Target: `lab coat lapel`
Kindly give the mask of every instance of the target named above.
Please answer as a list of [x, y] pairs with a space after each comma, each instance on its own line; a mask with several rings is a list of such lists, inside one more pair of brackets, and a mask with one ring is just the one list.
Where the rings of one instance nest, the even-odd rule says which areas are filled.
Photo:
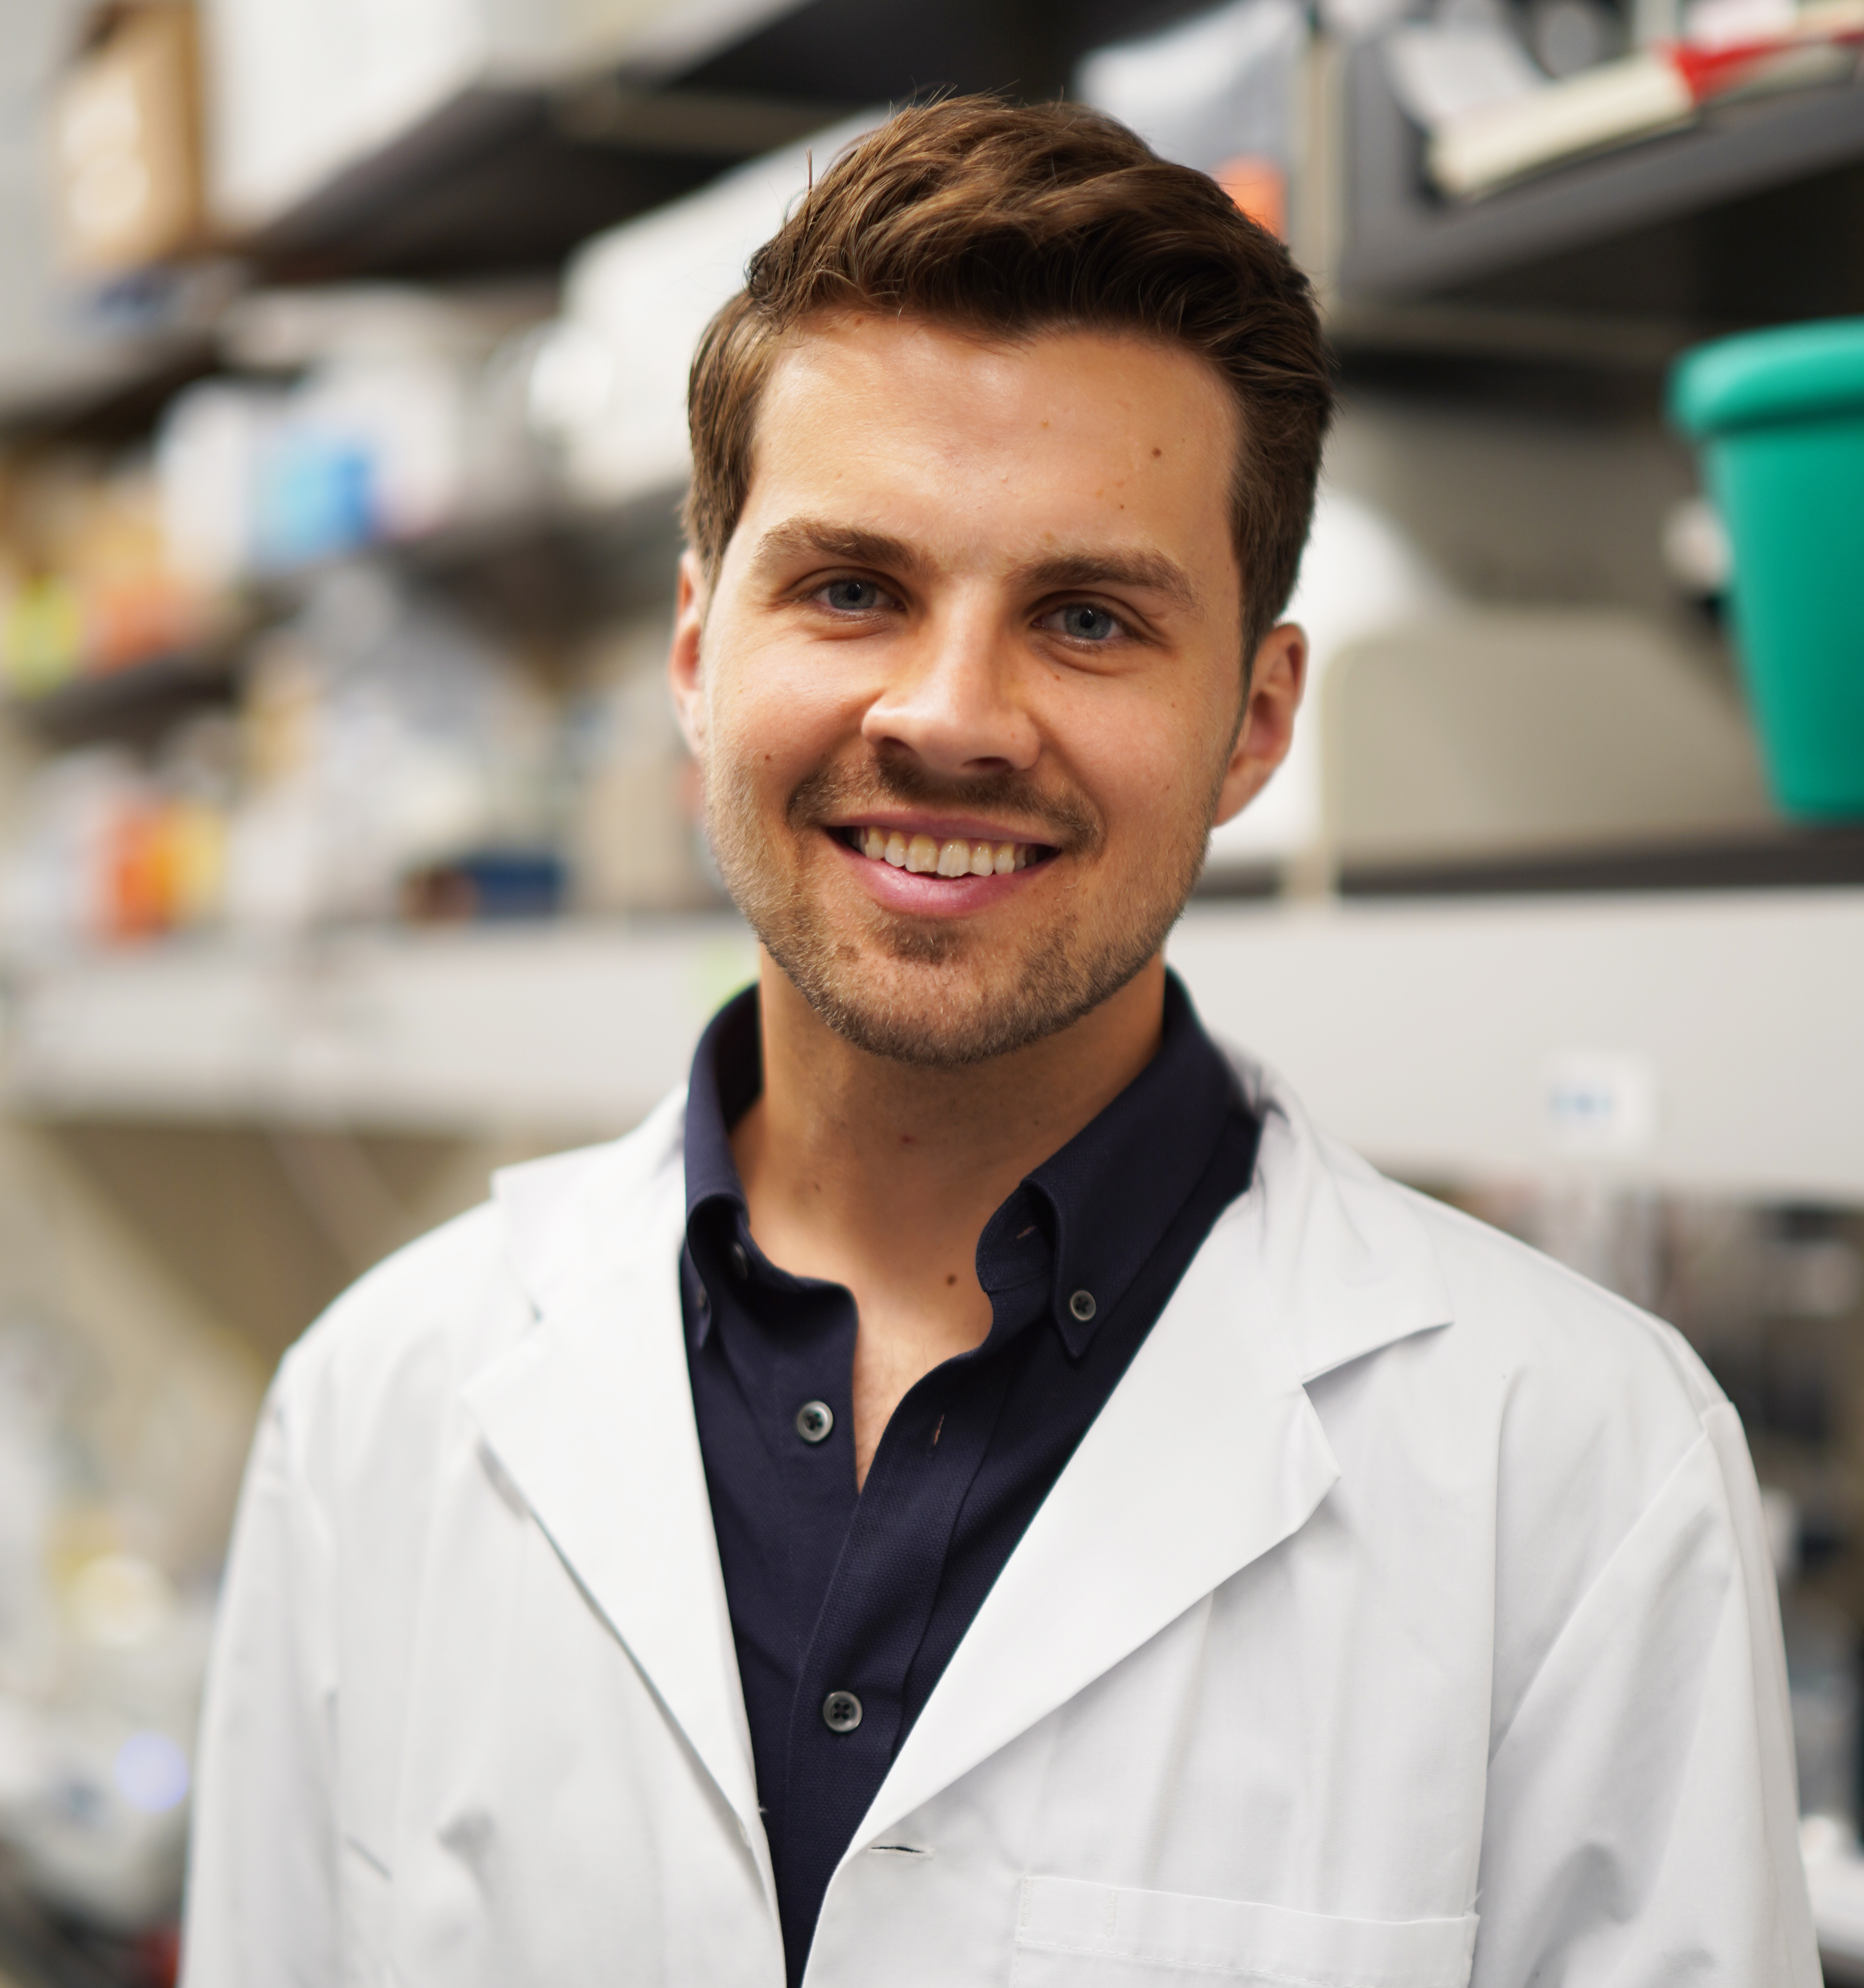
[[621, 1641], [742, 1823], [770, 1882], [749, 1735], [691, 1395], [676, 1270], [685, 1219], [682, 1094], [618, 1145], [508, 1170], [496, 1182], [519, 1273], [539, 1315], [525, 1338], [469, 1383], [464, 1395], [489, 1448], [570, 1571]]
[[1240, 1245], [1243, 1226], [1233, 1213], [1218, 1225], [1006, 1564], [905, 1743], [854, 1842], [858, 1848], [1091, 1683], [1226, 1580], [1300, 1528], [1338, 1476], [1338, 1467], [1285, 1350], [1267, 1320], [1262, 1283]]
[[1287, 1088], [1262, 1066], [1237, 1058], [1238, 1076], [1264, 1127], [1254, 1183], [1217, 1222], [1128, 1369], [1025, 1533], [948, 1665], [850, 1846], [851, 1854], [1076, 1694], [1221, 1584], [1302, 1528], [1340, 1475], [1304, 1384], [1381, 1346], [1450, 1322], [1449, 1296], [1429, 1239], [1398, 1188], [1314, 1131]]

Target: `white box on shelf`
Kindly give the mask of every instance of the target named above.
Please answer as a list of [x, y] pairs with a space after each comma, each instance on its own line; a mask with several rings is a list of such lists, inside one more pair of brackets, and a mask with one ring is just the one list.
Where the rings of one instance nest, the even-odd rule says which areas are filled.
[[[730, 173], [705, 189], [596, 237], [573, 260], [566, 285], [565, 351], [580, 354], [576, 370], [589, 384], [580, 400], [559, 410], [570, 482], [579, 495], [597, 504], [615, 503], [684, 482], [690, 468], [685, 407], [688, 374], [699, 340], [712, 316], [743, 284], [748, 259], [781, 225], [793, 204], [843, 147], [885, 115], [866, 113]], [[600, 357], [597, 364], [579, 359], [582, 352]]]
[[793, 0], [202, 0], [211, 114], [208, 198], [217, 222], [235, 234], [262, 227], [308, 197], [333, 176], [404, 134], [470, 87], [546, 86], [619, 64], [644, 79], [664, 71], [793, 4]]

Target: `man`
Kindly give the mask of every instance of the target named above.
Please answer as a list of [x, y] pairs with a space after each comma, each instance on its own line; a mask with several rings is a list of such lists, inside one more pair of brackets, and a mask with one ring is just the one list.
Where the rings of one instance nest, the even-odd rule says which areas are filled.
[[1303, 637], [1278, 623], [1309, 518], [1330, 394], [1313, 303], [1286, 255], [1203, 179], [1089, 113], [960, 100], [899, 115], [820, 177], [706, 336], [692, 382], [694, 475], [671, 669], [723, 877], [763, 944], [759, 979], [707, 1032], [688, 1088], [619, 1144], [506, 1173], [494, 1200], [367, 1277], [289, 1356], [259, 1434], [232, 1556], [205, 1726], [185, 1966], [192, 1988], [287, 1983], [1118, 1984], [1242, 1981], [1357, 1987], [1813, 1982], [1777, 1619], [1751, 1469], [1733, 1412], [1676, 1335], [1500, 1237], [1386, 1182], [1319, 1134], [1268, 1072], [1214, 1049], [1161, 958], [1215, 823], [1247, 803], [1285, 752], [1303, 682]]

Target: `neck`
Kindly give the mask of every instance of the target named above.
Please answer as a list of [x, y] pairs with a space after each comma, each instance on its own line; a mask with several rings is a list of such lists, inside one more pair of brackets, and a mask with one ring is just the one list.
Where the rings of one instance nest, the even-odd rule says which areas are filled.
[[766, 955], [759, 962], [763, 1092], [739, 1130], [768, 1201], [787, 1200], [810, 1212], [809, 1226], [880, 1241], [891, 1253], [899, 1248], [903, 1216], [917, 1232], [941, 1232], [969, 1253], [987, 1219], [1023, 1178], [1084, 1127], [1135, 1078], [1157, 1050], [1162, 1027], [1164, 962], [1156, 958], [1125, 989], [1064, 1030], [1003, 1057], [952, 1069], [897, 1063], [856, 1047], [830, 1030]]
[[1158, 1049], [1162, 1028], [1164, 962], [1155, 958], [1127, 987], [1067, 1029], [1026, 1048], [981, 1064], [946, 1070], [899, 1064], [860, 1050], [830, 1031], [766, 955], [759, 969], [763, 1091], [731, 1135], [755, 1236], [767, 1257], [790, 1273], [844, 1284], [854, 1294], [859, 1319], [854, 1373], [857, 1470], [862, 1477], [892, 1406], [922, 1373], [981, 1342], [990, 1328], [991, 1307], [975, 1275], [975, 1249], [986, 1222], [1024, 1177], [1082, 1129], [1138, 1075]]

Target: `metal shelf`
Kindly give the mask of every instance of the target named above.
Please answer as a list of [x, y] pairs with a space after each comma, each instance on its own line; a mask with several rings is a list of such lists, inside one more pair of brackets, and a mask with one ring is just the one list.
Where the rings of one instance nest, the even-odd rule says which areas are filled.
[[577, 243], [600, 230], [692, 190], [744, 154], [730, 144], [661, 154], [651, 146], [585, 137], [558, 113], [556, 93], [543, 88], [470, 86], [408, 130], [334, 174], [326, 183], [240, 241], [240, 252], [272, 280], [301, 283], [381, 276], [421, 279], [553, 270]]
[[1186, 918], [1171, 949], [1213, 1030], [1256, 1049], [1291, 1077], [1318, 1120], [1387, 1168], [1412, 1178], [1446, 1181], [1561, 1173], [1767, 1199], [1864, 1202], [1864, 1057], [1859, 1054], [1856, 989], [1864, 984], [1864, 888], [1455, 900], [1364, 900]]
[[242, 641], [251, 630], [244, 626], [198, 649], [164, 652], [114, 669], [79, 672], [49, 691], [8, 698], [4, 708], [52, 746], [68, 746], [100, 738], [153, 739], [182, 713], [208, 705], [226, 703], [232, 695]]
[[1645, 893], [1864, 886], [1864, 828], [1847, 824], [1810, 827], [1782, 822], [1761, 830], [1675, 840], [1548, 850], [1431, 862], [1343, 864], [1338, 888], [1348, 898], [1499, 898], [1631, 891]]
[[1854, 1988], [1864, 1980], [1864, 1858], [1854, 1842], [1836, 1847], [1817, 1841], [1836, 1826], [1821, 1823], [1810, 1826], [1807, 1872], [1814, 1918], [1826, 1981], [1830, 1988]]
[[438, 280], [553, 272], [588, 237], [691, 191], [736, 163], [802, 138], [866, 106], [952, 90], [1013, 90], [1035, 99], [1060, 94], [1081, 55], [1100, 43], [1162, 25], [1196, 8], [1201, 0], [1088, 0], [1059, 13], [1040, 0], [902, 0], [878, 14], [863, 0], [709, 0], [662, 10], [604, 63], [567, 74], [483, 75], [469, 81], [290, 203], [230, 232], [225, 259], [201, 272], [185, 268], [130, 279], [175, 288], [175, 307], [140, 331], [90, 336], [0, 386], [0, 429], [140, 433], [173, 389], [215, 367], [219, 308], [247, 281], [312, 283], [371, 279]]
[[1035, 0], [899, 0], [878, 12], [864, 0], [713, 0], [709, 5], [672, 10], [600, 72], [513, 83], [491, 79], [467, 86], [242, 240], [239, 250], [272, 277], [299, 282], [360, 276], [429, 276], [552, 267], [587, 236], [694, 188], [733, 163], [798, 140], [868, 106], [950, 90], [1014, 89], [1034, 99], [1058, 93], [1088, 49], [1192, 11], [1199, 0], [1091, 0], [1060, 13]]
[[1393, 314], [1402, 306], [1457, 303], [1477, 309], [1477, 326], [1498, 349], [1508, 344], [1511, 318], [1527, 343], [1551, 313], [1557, 343], [1590, 319], [1605, 350], [1613, 328], [1627, 357], [1663, 357], [1688, 339], [1738, 324], [1864, 310], [1864, 82], [1855, 81], [1715, 106], [1692, 127], [1570, 163], [1470, 203], [1442, 200], [1425, 184], [1421, 135], [1399, 110], [1385, 78], [1379, 47], [1368, 42], [1349, 52], [1338, 100], [1347, 144], [1345, 232], [1338, 272], [1345, 339], [1372, 343], [1424, 335]]
[[186, 941], [14, 971], [0, 1087], [12, 1107], [37, 1115], [322, 1124], [452, 1133], [518, 1125], [581, 1134], [615, 1131], [636, 1121], [683, 1073], [705, 1017], [754, 970], [749, 935], [733, 918], [694, 918], [639, 927], [556, 925], [340, 934], [277, 948]]
[[[1414, 1178], [1450, 1181], [1567, 1172], [1683, 1190], [1864, 1203], [1864, 1055], [1859, 1053], [1856, 989], [1864, 984], [1864, 888], [1578, 898], [1193, 906], [1170, 949], [1213, 1030], [1263, 1054], [1293, 1080], [1318, 1120], [1382, 1165]], [[753, 967], [749, 934], [722, 915], [641, 924], [346, 934], [272, 952], [205, 942], [15, 969], [0, 1063], [0, 1098], [34, 1115], [329, 1124], [448, 1132], [513, 1128], [569, 1138], [618, 1131], [681, 1079], [704, 1020]]]

